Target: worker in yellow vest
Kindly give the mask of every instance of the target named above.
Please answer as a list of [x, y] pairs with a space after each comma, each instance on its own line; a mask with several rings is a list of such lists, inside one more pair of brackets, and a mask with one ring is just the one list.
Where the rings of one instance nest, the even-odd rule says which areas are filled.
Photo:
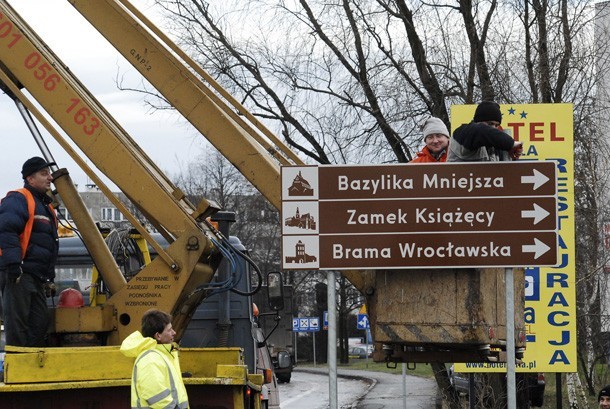
[[2, 297], [3, 316], [7, 345], [39, 347], [46, 345], [46, 337], [49, 321], [46, 298], [55, 295], [55, 263], [58, 252], [57, 218], [51, 203], [51, 199], [46, 193], [49, 189], [53, 179], [50, 168], [56, 164], [39, 157], [34, 157], [27, 160], [23, 165], [21, 173], [24, 180], [24, 187], [10, 192], [6, 196], [0, 203], [0, 275], [3, 282]]
[[120, 351], [126, 356], [135, 359], [132, 375], [131, 390], [131, 407], [157, 409], [167, 408], [176, 409], [189, 409], [187, 392], [182, 378], [177, 345], [173, 343], [176, 332], [172, 328], [171, 315], [156, 309], [150, 309], [143, 315], [141, 323], [141, 331], [136, 331], [127, 337], [122, 343]]

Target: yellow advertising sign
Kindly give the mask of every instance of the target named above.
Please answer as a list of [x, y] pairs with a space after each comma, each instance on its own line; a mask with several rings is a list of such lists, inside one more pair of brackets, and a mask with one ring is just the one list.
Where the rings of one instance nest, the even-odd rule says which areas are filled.
[[[526, 269], [525, 314], [527, 348], [522, 363], [517, 366], [517, 372], [577, 372], [576, 342], [575, 251], [574, 204], [574, 169], [573, 104], [505, 104], [500, 107], [503, 114], [502, 127], [516, 139], [524, 143], [524, 153], [520, 161], [552, 160], [557, 162], [558, 188], [559, 265], [551, 268], [541, 267]], [[464, 363], [455, 365], [455, 372], [500, 372], [506, 370], [506, 363]], [[476, 105], [455, 105], [451, 107], [452, 130], [472, 120]]]

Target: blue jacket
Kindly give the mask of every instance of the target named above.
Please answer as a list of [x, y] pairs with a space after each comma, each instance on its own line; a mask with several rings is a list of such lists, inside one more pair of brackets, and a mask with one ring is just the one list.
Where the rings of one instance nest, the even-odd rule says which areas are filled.
[[29, 218], [26, 197], [18, 192], [9, 192], [5, 198], [0, 202], [0, 268], [4, 269], [10, 266], [21, 265], [24, 272], [34, 275], [44, 282], [54, 280], [55, 274], [55, 263], [58, 252], [58, 235], [55, 215], [49, 207], [51, 200], [47, 195], [32, 188], [26, 183], [25, 188], [32, 192], [35, 202], [35, 217], [30, 240], [23, 260], [20, 237]]

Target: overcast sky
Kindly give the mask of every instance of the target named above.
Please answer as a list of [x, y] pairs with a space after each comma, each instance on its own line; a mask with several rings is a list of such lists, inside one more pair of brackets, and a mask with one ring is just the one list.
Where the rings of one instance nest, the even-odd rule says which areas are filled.
[[[141, 96], [131, 92], [118, 90], [115, 81], [117, 73], [126, 74], [127, 85], [135, 86], [139, 85], [139, 75], [131, 66], [66, 0], [9, 0], [10, 4], [26, 21], [137, 142], [159, 167], [170, 176], [176, 174], [205, 149], [206, 140], [177, 113], [158, 112], [152, 113], [144, 106]], [[0, 197], [4, 196], [7, 191], [22, 186], [20, 172], [23, 161], [32, 156], [42, 156], [12, 99], [0, 93], [0, 116], [2, 147], [0, 151]], [[67, 154], [55, 142], [43, 127], [38, 126], [59, 166], [67, 168], [80, 191], [89, 182]], [[150, 19], [155, 19], [149, 0], [132, 0]]]

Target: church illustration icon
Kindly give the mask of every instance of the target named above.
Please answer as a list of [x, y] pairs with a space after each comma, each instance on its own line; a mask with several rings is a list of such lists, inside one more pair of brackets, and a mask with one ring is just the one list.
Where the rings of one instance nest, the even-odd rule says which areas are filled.
[[295, 177], [291, 185], [288, 189], [288, 196], [314, 196], [314, 191], [309, 182], [302, 175], [300, 170], [299, 173]]

